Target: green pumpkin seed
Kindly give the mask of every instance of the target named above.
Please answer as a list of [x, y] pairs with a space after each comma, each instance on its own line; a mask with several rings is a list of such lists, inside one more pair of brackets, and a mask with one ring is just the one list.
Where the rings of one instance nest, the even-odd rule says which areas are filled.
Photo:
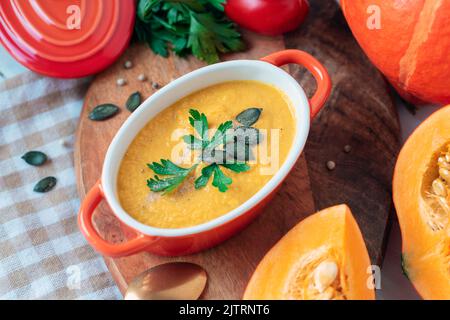
[[245, 110], [236, 116], [236, 120], [243, 125], [249, 127], [258, 121], [259, 117], [260, 117], [262, 110], [261, 108], [250, 108]]
[[51, 177], [47, 177], [39, 181], [34, 187], [33, 191], [36, 192], [41, 193], [45, 193], [53, 189], [55, 186], [57, 182], [57, 179], [54, 177], [49, 176]]
[[139, 91], [137, 91], [130, 95], [126, 102], [126, 108], [131, 112], [135, 111], [140, 105], [141, 103], [141, 95]]
[[102, 121], [112, 117], [116, 114], [118, 113], [119, 109], [116, 105], [112, 104], [102, 104], [97, 106], [93, 109], [89, 115], [89, 119], [95, 121]]
[[47, 155], [42, 152], [38, 151], [30, 151], [26, 153], [21, 157], [21, 158], [27, 163], [34, 166], [40, 166], [44, 164], [47, 160]]

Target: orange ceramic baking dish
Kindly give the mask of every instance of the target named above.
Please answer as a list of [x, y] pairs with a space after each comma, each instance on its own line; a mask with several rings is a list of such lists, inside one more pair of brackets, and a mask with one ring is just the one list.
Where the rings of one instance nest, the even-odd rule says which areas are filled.
[[[187, 74], [172, 82], [151, 96], [127, 119], [114, 138], [106, 154], [101, 178], [88, 193], [82, 204], [79, 214], [79, 224], [81, 231], [93, 247], [105, 256], [119, 257], [129, 255], [143, 251], [172, 256], [189, 254], [209, 248], [222, 242], [247, 226], [261, 211], [272, 198], [299, 158], [306, 142], [311, 121], [324, 105], [331, 91], [331, 81], [325, 68], [313, 57], [305, 52], [297, 50], [285, 50], [265, 57], [260, 60], [235, 60], [207, 66]], [[184, 228], [172, 229], [155, 228], [141, 223], [130, 216], [121, 206], [117, 196], [117, 176], [120, 163], [129, 145], [144, 126], [161, 111], [180, 99], [196, 91], [215, 84], [235, 80], [255, 80], [275, 86], [285, 94], [292, 103], [296, 127], [295, 137], [287, 158], [278, 171], [257, 193], [237, 208], [215, 219], [202, 224]], [[113, 213], [120, 221], [127, 235], [133, 235], [128, 241], [118, 244], [110, 243], [100, 237], [92, 222], [92, 216], [96, 207], [102, 200], [106, 200]], [[308, 99], [303, 89], [296, 80], [279, 67], [292, 63], [307, 67], [317, 81], [317, 90], [311, 99]]]

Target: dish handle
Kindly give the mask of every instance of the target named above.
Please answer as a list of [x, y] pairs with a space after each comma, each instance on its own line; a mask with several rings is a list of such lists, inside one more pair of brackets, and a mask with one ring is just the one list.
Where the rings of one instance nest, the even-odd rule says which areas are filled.
[[319, 61], [309, 54], [303, 51], [292, 49], [277, 52], [269, 55], [261, 59], [261, 60], [272, 64], [278, 67], [288, 64], [293, 63], [303, 66], [312, 73], [317, 83], [317, 90], [311, 99], [309, 99], [311, 112], [311, 118], [314, 118], [324, 105], [330, 94], [332, 85], [329, 75], [326, 69]]
[[104, 255], [111, 257], [121, 257], [131, 255], [143, 250], [144, 248], [149, 246], [154, 241], [152, 237], [147, 236], [143, 234], [138, 234], [138, 236], [133, 239], [123, 243], [117, 244], [111, 244], [101, 238], [92, 223], [92, 217], [95, 210], [104, 197], [100, 181], [97, 181], [93, 188], [88, 193], [82, 203], [78, 216], [78, 221], [79, 227], [82, 233], [91, 245], [99, 252]]

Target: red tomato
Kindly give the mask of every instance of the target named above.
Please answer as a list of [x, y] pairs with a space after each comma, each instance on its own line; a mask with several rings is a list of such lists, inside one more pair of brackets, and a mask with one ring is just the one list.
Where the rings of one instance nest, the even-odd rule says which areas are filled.
[[228, 17], [243, 27], [258, 33], [274, 36], [296, 29], [304, 20], [309, 10], [309, 3], [305, 0], [227, 0], [225, 7], [225, 11]]

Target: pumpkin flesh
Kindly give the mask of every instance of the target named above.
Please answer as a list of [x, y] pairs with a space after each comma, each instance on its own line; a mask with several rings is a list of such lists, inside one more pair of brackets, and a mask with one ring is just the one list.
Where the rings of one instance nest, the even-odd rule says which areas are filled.
[[393, 184], [393, 195], [402, 234], [402, 241], [403, 261], [405, 272], [421, 296], [426, 299], [450, 299], [450, 226], [449, 222], [450, 212], [450, 181], [449, 177], [450, 161], [450, 105], [428, 117], [410, 137], [400, 153], [396, 166]]
[[[301, 222], [285, 235], [266, 255], [256, 269], [248, 285], [244, 295], [244, 299], [285, 299], [308, 300], [331, 300], [374, 299], [374, 289], [369, 289], [367, 284], [370, 279], [370, 260], [360, 230], [349, 209], [345, 204], [326, 209], [307, 218]], [[330, 270], [334, 272], [331, 277], [326, 272]]]

